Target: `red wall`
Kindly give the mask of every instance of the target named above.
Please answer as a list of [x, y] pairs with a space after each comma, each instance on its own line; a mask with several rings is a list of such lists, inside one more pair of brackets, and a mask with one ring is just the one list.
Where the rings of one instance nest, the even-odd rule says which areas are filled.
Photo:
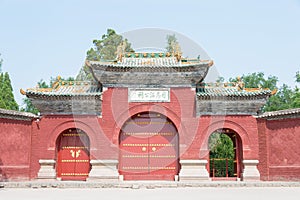
[[6, 119], [0, 119], [0, 171], [2, 175], [3, 180], [9, 179], [14, 180], [24, 180], [29, 179], [30, 169], [30, 162], [31, 140], [31, 132], [32, 134], [31, 125], [32, 121], [26, 121]]
[[263, 170], [264, 178], [266, 180], [281, 180], [290, 181], [295, 180], [300, 181], [300, 124], [300, 118], [296, 119], [269, 120], [265, 122], [265, 136], [261, 135], [266, 139], [266, 144], [264, 148], [261, 148], [261, 155], [263, 155], [261, 159], [265, 166], [261, 168], [265, 168], [268, 170]]
[[103, 93], [102, 112], [102, 117], [92, 116], [64, 116], [54, 115], [42, 117], [41, 122], [33, 124], [33, 138], [31, 176], [32, 178], [36, 177], [39, 169], [38, 159], [56, 159], [56, 140], [63, 131], [69, 128], [79, 128], [86, 132], [90, 138], [91, 144], [91, 159], [114, 159], [118, 160], [119, 133], [123, 125], [131, 116], [141, 112], [150, 111], [161, 113], [169, 118], [174, 123], [178, 130], [180, 146], [179, 145], [181, 159], [208, 159], [209, 152], [208, 147], [208, 139], [211, 133], [220, 128], [227, 128], [233, 130], [240, 136], [243, 147], [242, 153], [245, 159], [258, 159], [258, 136], [257, 123], [255, 118], [251, 116], [196, 116], [195, 111], [195, 91], [189, 88], [181, 88], [171, 89], [171, 102], [167, 103], [128, 103], [128, 92], [127, 88], [109, 88]]
[[3, 177], [9, 179], [31, 179], [36, 178], [40, 168], [39, 159], [56, 159], [56, 140], [62, 132], [70, 128], [78, 128], [82, 130], [89, 136], [90, 142], [90, 151], [91, 159], [113, 159], [118, 160], [119, 133], [123, 125], [131, 116], [141, 112], [150, 111], [161, 113], [169, 118], [178, 129], [179, 139], [180, 159], [208, 159], [209, 155], [208, 144], [208, 139], [211, 133], [220, 128], [226, 128], [235, 131], [239, 136], [242, 146], [242, 154], [244, 160], [259, 160], [259, 169], [262, 180], [300, 180], [300, 150], [299, 146], [300, 142], [300, 119], [272, 120], [257, 119], [252, 116], [243, 115], [237, 116], [196, 116], [195, 111], [195, 91], [189, 88], [179, 88], [171, 89], [171, 102], [167, 103], [128, 103], [128, 92], [127, 88], [109, 88], [103, 92], [102, 113], [102, 117], [87, 115], [76, 116], [72, 115], [52, 115], [44, 116], [38, 121], [28, 121], [0, 119], [0, 131], [1, 135], [0, 146], [0, 164]]

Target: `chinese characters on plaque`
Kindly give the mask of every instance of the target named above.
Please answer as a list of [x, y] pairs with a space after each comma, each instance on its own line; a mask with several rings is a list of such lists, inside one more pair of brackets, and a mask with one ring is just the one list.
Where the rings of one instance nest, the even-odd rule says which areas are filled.
[[158, 89], [152, 88], [140, 88], [134, 89], [130, 88], [129, 90], [128, 88], [128, 97], [129, 102], [170, 102], [170, 89], [168, 88], [162, 88]]

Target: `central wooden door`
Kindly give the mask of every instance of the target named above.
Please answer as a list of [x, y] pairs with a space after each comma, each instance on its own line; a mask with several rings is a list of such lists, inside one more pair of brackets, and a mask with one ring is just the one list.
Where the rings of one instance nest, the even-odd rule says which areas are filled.
[[176, 128], [171, 121], [164, 116], [157, 113], [143, 113], [135, 116], [126, 122], [120, 134], [120, 160], [119, 171], [121, 175], [123, 175], [125, 180], [173, 180], [178, 173], [178, 136]]
[[63, 132], [58, 139], [57, 144], [58, 149], [57, 156], [57, 177], [63, 180], [86, 180], [89, 174], [90, 169], [89, 146], [89, 139], [87, 135], [83, 131], [76, 129], [70, 129]]

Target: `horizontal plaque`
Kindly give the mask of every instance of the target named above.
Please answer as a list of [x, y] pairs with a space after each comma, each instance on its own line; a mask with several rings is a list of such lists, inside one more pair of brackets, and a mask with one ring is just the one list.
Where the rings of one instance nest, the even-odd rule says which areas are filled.
[[132, 89], [134, 88], [129, 88], [128, 91], [128, 98], [129, 102], [170, 102], [170, 89], [168, 88], [138, 88]]

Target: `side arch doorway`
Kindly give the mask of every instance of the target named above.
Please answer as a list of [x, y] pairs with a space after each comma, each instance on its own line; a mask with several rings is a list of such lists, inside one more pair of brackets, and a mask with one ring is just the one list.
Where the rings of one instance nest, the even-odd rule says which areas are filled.
[[179, 169], [179, 159], [178, 154], [179, 148], [179, 141], [177, 129], [169, 119], [163, 115], [156, 113], [145, 112], [133, 116], [128, 120], [125, 123], [120, 133], [119, 140], [120, 151], [119, 156], [119, 174], [124, 176], [124, 180], [175, 180], [175, 177], [178, 173]]
[[210, 173], [210, 177], [214, 180], [237, 180], [241, 177], [242, 167], [242, 143], [240, 138], [238, 134], [230, 129], [219, 129], [212, 133], [209, 138], [209, 146], [210, 154], [209, 152], [210, 160], [209, 165]]
[[90, 142], [89, 138], [86, 133], [81, 130], [74, 128], [63, 131], [60, 135], [57, 140], [57, 164], [56, 168], [57, 172], [57, 178], [63, 180], [86, 180], [89, 174], [90, 168]]

